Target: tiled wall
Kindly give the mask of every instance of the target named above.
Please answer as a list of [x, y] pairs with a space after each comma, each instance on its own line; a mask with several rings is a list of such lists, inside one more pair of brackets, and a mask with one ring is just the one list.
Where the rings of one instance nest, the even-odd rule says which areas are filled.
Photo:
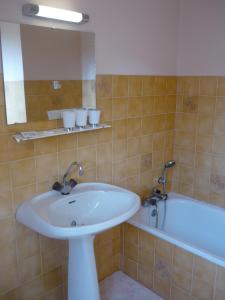
[[220, 300], [225, 299], [225, 289], [224, 285], [225, 279], [225, 269], [209, 262], [184, 250], [151, 235], [127, 223], [123, 224], [123, 248], [124, 260], [123, 269], [127, 274], [140, 282], [147, 287], [153, 290], [167, 300]]
[[[83, 163], [86, 175], [79, 180], [84, 181], [101, 181], [124, 186], [143, 195], [149, 192], [150, 187], [155, 185], [154, 178], [159, 176], [164, 161], [172, 158], [173, 152], [175, 112], [176, 106], [176, 77], [148, 77], [112, 76], [97, 76], [97, 106], [102, 109], [102, 121], [111, 124], [112, 128], [99, 131], [25, 142], [18, 144], [14, 142], [11, 136], [15, 131], [39, 130], [45, 128], [53, 128], [59, 125], [54, 121], [32, 122], [23, 125], [7, 126], [5, 120], [5, 113], [2, 81], [0, 80], [0, 223], [0, 299], [26, 300], [63, 299], [66, 276], [66, 264], [67, 248], [65, 242], [53, 240], [41, 236], [19, 224], [15, 220], [15, 210], [18, 204], [38, 193], [49, 190], [53, 182], [59, 179], [72, 161], [77, 160]], [[101, 280], [119, 267], [120, 259], [120, 228], [116, 228], [96, 238], [96, 254], [99, 276]]]
[[159, 77], [147, 76], [143, 77], [121, 76], [99, 76], [97, 82], [97, 105], [103, 112], [101, 121], [112, 124], [112, 155], [109, 160], [112, 162], [107, 166], [104, 162], [104, 167], [100, 168], [103, 173], [100, 179], [109, 178], [114, 183], [128, 188], [142, 195], [148, 194], [151, 187], [156, 184], [156, 180], [161, 173], [163, 162], [169, 159], [173, 156], [174, 129], [176, 98], [176, 77]]
[[208, 201], [220, 206], [225, 207], [225, 77], [178, 77], [177, 86], [177, 104], [176, 127], [175, 150], [174, 156], [178, 163], [176, 169], [174, 180], [174, 189], [180, 193], [189, 195], [202, 200]]

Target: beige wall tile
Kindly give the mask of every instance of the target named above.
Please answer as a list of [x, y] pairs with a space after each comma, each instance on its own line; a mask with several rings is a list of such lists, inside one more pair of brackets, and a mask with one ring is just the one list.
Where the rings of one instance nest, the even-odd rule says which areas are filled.
[[220, 97], [218, 98], [217, 98], [216, 102], [216, 106], [215, 111], [216, 109], [216, 115], [224, 115], [225, 113], [225, 99], [224, 97]]
[[223, 77], [218, 77], [217, 80], [218, 80], [217, 85], [217, 96], [225, 96], [225, 78]]
[[8, 163], [1, 163], [0, 166], [0, 187], [1, 191], [9, 191], [11, 187], [11, 183], [10, 168], [10, 164]]
[[216, 289], [215, 292], [214, 296], [214, 300], [221, 300], [225, 299], [225, 291], [219, 290], [221, 289]]
[[216, 103], [216, 98], [214, 97], [204, 96], [200, 96], [198, 99], [198, 112], [203, 113], [213, 113], [215, 111]]
[[34, 144], [35, 154], [35, 155], [39, 155], [48, 153], [52, 153], [57, 152], [57, 138], [53, 137], [54, 138], [44, 139], [35, 140]]
[[0, 209], [1, 207], [0, 214], [0, 218], [4, 218], [10, 216], [12, 213], [12, 195], [10, 191], [2, 191], [0, 195]]
[[8, 265], [3, 267], [3, 265], [0, 269], [0, 279], [1, 277], [0, 286], [0, 292], [1, 294], [5, 293], [11, 289], [12, 289], [16, 288], [19, 284], [19, 279], [17, 269], [15, 264], [10, 264]]
[[174, 95], [176, 94], [177, 86], [177, 77], [173, 76], [170, 76], [166, 78], [166, 83], [167, 93], [170, 95]]
[[[197, 77], [182, 77], [180, 78], [179, 79], [179, 83], [182, 88], [182, 93], [185, 95], [191, 96], [198, 95], [199, 93], [199, 78]], [[181, 91], [181, 88], [180, 89]]]
[[49, 178], [56, 177], [57, 177], [58, 173], [57, 162], [57, 154], [50, 154], [46, 155], [43, 155], [36, 158], [36, 172], [37, 180], [40, 182], [42, 182], [49, 179]]
[[155, 103], [155, 97], [153, 96], [144, 96], [146, 97], [142, 97], [142, 115], [144, 116], [148, 116], [153, 114], [154, 113]]
[[143, 79], [143, 95], [149, 96], [150, 95], [154, 95], [154, 76], [144, 76]]
[[130, 118], [137, 117], [141, 117], [142, 113], [142, 99], [140, 96], [139, 98], [135, 97], [134, 98], [130, 98], [128, 99], [127, 108], [127, 117]]
[[199, 91], [201, 96], [216, 96], [217, 84], [217, 78], [215, 77], [203, 77], [201, 78], [200, 79], [200, 91]]
[[140, 247], [147, 250], [152, 251], [154, 249], [155, 245], [155, 238], [151, 235], [142, 230], [140, 230], [139, 233], [139, 239]]
[[164, 258], [169, 262], [171, 263], [172, 261], [173, 245], [163, 240], [159, 239], [157, 239], [156, 242], [156, 254]]
[[138, 246], [134, 244], [128, 243], [130, 242], [125, 242], [124, 245], [124, 255], [131, 260], [135, 261], [136, 263], [138, 260]]
[[[195, 140], [196, 142], [195, 134], [192, 133], [194, 132], [189, 132], [191, 133], [176, 130], [175, 135], [175, 145], [185, 148], [190, 150], [190, 151], [195, 149]], [[199, 148], [201, 149], [203, 148], [204, 150], [204, 145], [202, 145], [205, 140], [204, 139], [203, 141], [199, 142]], [[200, 147], [201, 144], [202, 146]], [[204, 151], [203, 149], [202, 151]], [[208, 139], [207, 140], [208, 142]]]
[[107, 123], [112, 120], [112, 99], [110, 98], [108, 99], [97, 99], [96, 103], [99, 110], [100, 109], [101, 111], [101, 122], [106, 123]]
[[59, 287], [53, 289], [45, 295], [42, 296], [37, 298], [36, 300], [60, 300], [64, 299], [63, 288], [63, 286], [59, 286]]
[[83, 132], [78, 134], [77, 137], [78, 143], [78, 147], [82, 147], [94, 145], [97, 143], [97, 132], [93, 132], [91, 131], [89, 132]]
[[103, 144], [98, 144], [97, 147], [97, 163], [99, 164], [103, 164], [105, 162], [112, 162], [112, 143], [101, 143]]
[[53, 250], [42, 253], [42, 262], [43, 272], [46, 273], [51, 271], [55, 269], [61, 265], [62, 263], [62, 256], [60, 252], [60, 248], [58, 247]]
[[21, 261], [28, 257], [35, 256], [39, 253], [40, 253], [40, 248], [39, 239], [38, 235], [34, 232], [29, 233], [31, 234], [27, 234], [19, 239], [17, 239], [17, 250], [18, 260]]
[[12, 183], [14, 187], [22, 186], [31, 184], [35, 182], [36, 176], [35, 177], [36, 174], [35, 169], [36, 171], [35, 160], [33, 159], [25, 159], [23, 160], [12, 162], [10, 166], [12, 175]]
[[171, 295], [171, 300], [190, 300], [190, 298], [189, 294], [185, 291], [176, 287], [172, 286]]
[[152, 153], [147, 153], [149, 154], [145, 154], [141, 155], [141, 164], [140, 169], [141, 167], [141, 172], [144, 172], [150, 169], [152, 169], [153, 162], [152, 161]]
[[65, 135], [58, 137], [58, 147], [59, 151], [69, 150], [72, 149], [76, 148], [77, 144], [77, 136], [75, 135]]
[[6, 293], [1, 296], [0, 297], [1, 300], [22, 300], [21, 292], [20, 288], [16, 288], [14, 289], [13, 289]]
[[153, 271], [154, 265], [154, 249], [151, 247], [141, 247], [140, 246], [139, 251], [138, 261], [142, 268], [143, 267], [147, 272], [147, 269], [150, 273], [152, 269]]
[[127, 115], [128, 105], [129, 100], [125, 98], [116, 98], [112, 100], [112, 118], [113, 120], [122, 119], [126, 119]]
[[129, 96], [135, 97], [136, 96], [141, 96], [142, 94], [142, 77], [140, 76], [130, 76], [128, 82]]
[[138, 266], [138, 281], [148, 288], [151, 289], [152, 289], [153, 285], [153, 273], [149, 268], [144, 265], [140, 265], [142, 266]]
[[132, 137], [139, 136], [141, 133], [141, 119], [139, 118], [130, 118], [128, 119], [127, 120], [127, 133], [128, 137]]
[[33, 141], [27, 141], [19, 144], [11, 138], [11, 135], [8, 139], [8, 155], [10, 160], [17, 160], [30, 157], [34, 155], [34, 145]]
[[6, 244], [13, 242], [15, 239], [15, 222], [12, 217], [7, 217], [9, 218], [0, 219], [1, 232], [0, 239], [0, 248], [4, 246]]
[[213, 137], [212, 135], [206, 133], [205, 135], [197, 135], [196, 140], [196, 150], [199, 152], [206, 152], [210, 153], [212, 151], [212, 147]]
[[174, 247], [173, 258], [173, 265], [181, 268], [186, 271], [190, 273], [192, 273], [193, 263], [193, 254], [184, 250], [183, 249], [178, 247]]
[[198, 109], [198, 96], [190, 96], [184, 95], [182, 99], [182, 112], [187, 113], [196, 113]]
[[216, 265], [207, 261], [208, 260], [203, 259], [199, 257], [195, 256], [194, 261], [194, 276], [199, 279], [211, 285], [213, 285], [215, 279], [216, 271]]
[[206, 282], [199, 279], [194, 276], [193, 280], [192, 291], [192, 295], [196, 297], [201, 300], [209, 300], [213, 299], [213, 282], [212, 284], [206, 283]]
[[133, 244], [138, 245], [138, 229], [135, 227], [127, 223], [125, 223], [124, 226], [124, 238], [125, 242], [128, 242]]
[[39, 254], [38, 255], [29, 257], [22, 260], [20, 262], [18, 268], [19, 266], [20, 271], [19, 275], [22, 282], [27, 282], [40, 275], [41, 273], [41, 258]]
[[119, 120], [113, 121], [112, 126], [113, 136], [113, 140], [122, 139], [126, 138], [127, 136], [127, 120], [125, 119], [121, 120]]
[[129, 276], [136, 280], [137, 280], [138, 268], [137, 262], [134, 261], [130, 259], [125, 257], [124, 262], [124, 272]]
[[225, 280], [225, 268], [219, 267], [218, 265], [217, 269], [216, 284], [216, 289], [217, 289], [221, 290], [225, 292], [225, 288], [224, 284]]
[[182, 267], [174, 266], [172, 272], [172, 278], [174, 285], [180, 288], [186, 290], [184, 291], [190, 292], [191, 288], [192, 277], [192, 273], [185, 270]]
[[113, 76], [112, 79], [112, 84], [113, 90], [112, 88], [113, 93], [113, 97], [127, 97], [128, 95], [128, 77], [126, 76]]
[[194, 131], [195, 133], [197, 122], [196, 124], [197, 119], [195, 114], [179, 113], [176, 117], [176, 128], [177, 128], [182, 131], [188, 132], [192, 132], [194, 135]]
[[166, 90], [167, 86], [166, 77], [160, 76], [155, 76], [154, 79], [154, 94], [157, 95], [165, 95], [167, 92], [167, 88]]
[[126, 159], [127, 153], [127, 145], [128, 141], [126, 139], [122, 139], [120, 140], [115, 140], [113, 143], [113, 161], [115, 162], [120, 161]]
[[159, 275], [158, 277], [156, 272], [154, 275], [153, 284], [153, 289], [154, 291], [165, 299], [167, 300], [170, 299], [170, 295], [171, 283], [167, 278], [161, 278]]
[[107, 98], [112, 96], [112, 76], [110, 75], [98, 75], [96, 79], [96, 92], [98, 97], [103, 98]]
[[128, 138], [127, 141], [127, 154], [128, 158], [130, 156], [138, 155], [140, 152], [140, 146], [141, 138], [139, 137], [134, 137], [132, 138]]
[[153, 136], [151, 135], [142, 135], [141, 137], [140, 146], [140, 150], [142, 154], [146, 154], [150, 152], [152, 152], [153, 142]]

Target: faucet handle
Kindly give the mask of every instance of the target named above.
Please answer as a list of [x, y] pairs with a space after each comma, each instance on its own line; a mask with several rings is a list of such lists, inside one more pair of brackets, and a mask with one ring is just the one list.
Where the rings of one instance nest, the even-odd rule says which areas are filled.
[[52, 189], [53, 190], [55, 190], [60, 192], [61, 191], [63, 186], [62, 185], [62, 184], [57, 181], [53, 184]]
[[161, 193], [161, 191], [157, 188], [155, 187], [153, 188], [151, 193], [153, 194], [151, 195], [160, 195]]

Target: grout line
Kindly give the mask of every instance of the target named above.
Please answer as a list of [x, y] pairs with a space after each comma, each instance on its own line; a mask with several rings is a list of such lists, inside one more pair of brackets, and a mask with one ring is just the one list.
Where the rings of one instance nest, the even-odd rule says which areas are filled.
[[216, 292], [216, 286], [218, 274], [218, 268], [219, 268], [217, 264], [216, 267], [216, 271], [214, 279], [213, 290], [213, 299], [211, 300], [215, 300]]
[[191, 279], [190, 294], [191, 299], [192, 297], [193, 287], [194, 275], [194, 271], [195, 259], [195, 255], [193, 255], [192, 264], [192, 270]]

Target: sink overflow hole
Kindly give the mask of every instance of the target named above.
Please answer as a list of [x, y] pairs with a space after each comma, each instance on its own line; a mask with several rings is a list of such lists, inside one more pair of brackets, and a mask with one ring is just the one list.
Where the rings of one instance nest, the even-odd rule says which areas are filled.
[[71, 226], [75, 227], [77, 225], [75, 220], [74, 219], [71, 223]]
[[76, 202], [76, 200], [71, 200], [73, 201], [69, 201], [68, 204], [71, 204]]

